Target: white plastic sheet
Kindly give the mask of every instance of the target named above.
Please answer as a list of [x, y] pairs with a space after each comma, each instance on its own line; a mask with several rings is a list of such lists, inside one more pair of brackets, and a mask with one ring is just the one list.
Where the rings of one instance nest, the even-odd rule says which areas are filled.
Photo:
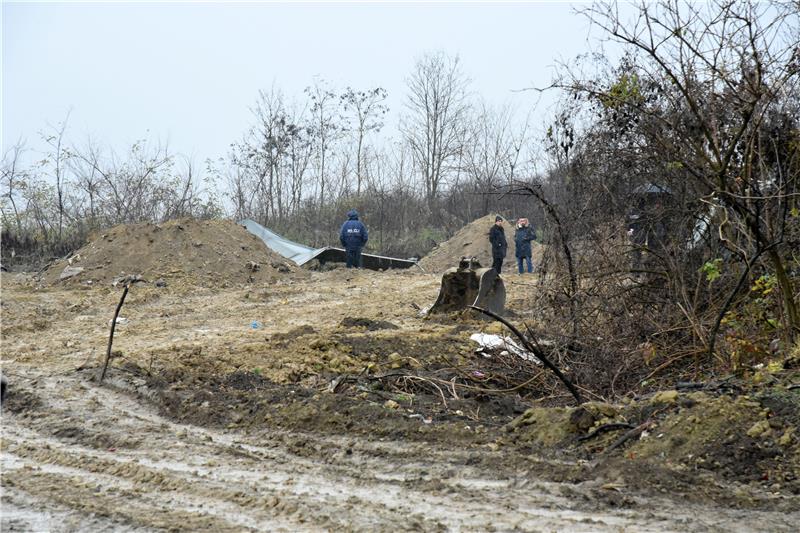
[[541, 361], [532, 354], [520, 346], [509, 337], [504, 337], [497, 335], [481, 333], [476, 333], [470, 336], [470, 340], [477, 342], [482, 348], [490, 350], [505, 350], [523, 359], [541, 365]]

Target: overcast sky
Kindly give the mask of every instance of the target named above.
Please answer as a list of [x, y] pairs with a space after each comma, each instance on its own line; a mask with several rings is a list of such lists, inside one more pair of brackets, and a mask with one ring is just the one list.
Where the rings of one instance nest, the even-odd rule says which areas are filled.
[[[589, 24], [573, 12], [573, 4], [562, 2], [457, 3], [403, 2], [258, 2], [242, 3], [76, 2], [42, 3], [4, 1], [2, 7], [2, 142], [4, 151], [21, 137], [35, 149], [39, 131], [64, 119], [70, 110], [69, 137], [77, 143], [89, 136], [122, 152], [134, 140], [145, 137], [167, 141], [172, 151], [187, 155], [199, 162], [224, 155], [230, 143], [239, 139], [251, 122], [250, 110], [260, 89], [281, 88], [286, 96], [298, 95], [319, 76], [335, 86], [361, 88], [382, 86], [389, 91], [388, 103], [395, 115], [402, 110], [406, 79], [416, 59], [425, 53], [440, 50], [459, 56], [474, 91], [493, 104], [512, 103], [521, 113], [527, 113], [539, 98], [535, 92], [515, 92], [526, 87], [546, 85], [551, 79], [553, 65], [588, 50]], [[548, 105], [540, 103], [532, 119], [541, 122]]]

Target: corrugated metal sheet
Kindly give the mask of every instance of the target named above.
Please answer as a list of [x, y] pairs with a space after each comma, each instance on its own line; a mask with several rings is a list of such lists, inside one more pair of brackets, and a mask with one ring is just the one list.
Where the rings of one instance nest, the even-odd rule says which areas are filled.
[[[279, 235], [250, 219], [245, 219], [240, 222], [248, 231], [261, 239], [267, 247], [284, 257], [291, 260], [299, 266], [304, 264], [316, 258], [321, 262], [346, 262], [346, 253], [344, 249], [332, 247], [312, 248], [289, 240]], [[417, 263], [412, 260], [394, 258], [370, 254], [362, 254], [362, 267], [374, 270], [393, 268], [409, 268]]]

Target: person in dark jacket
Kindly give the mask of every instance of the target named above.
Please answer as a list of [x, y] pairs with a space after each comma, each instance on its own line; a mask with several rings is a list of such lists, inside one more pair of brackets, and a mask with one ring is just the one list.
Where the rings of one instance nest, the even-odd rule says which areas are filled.
[[340, 232], [340, 241], [346, 252], [346, 264], [347, 268], [361, 268], [361, 252], [368, 239], [368, 231], [364, 224], [359, 220], [359, 216], [357, 210], [351, 210], [347, 213], [348, 219], [342, 226]]
[[492, 255], [493, 261], [492, 268], [494, 268], [499, 275], [501, 272], [502, 264], [507, 252], [507, 242], [502, 224], [503, 218], [498, 215], [495, 220], [495, 223], [492, 227], [489, 233], [489, 238], [492, 248]]
[[519, 218], [514, 236], [515, 244], [515, 255], [517, 259], [518, 270], [519, 274], [523, 274], [523, 260], [527, 262], [527, 273], [533, 273], [532, 260], [532, 247], [531, 243], [535, 238], [535, 232], [530, 226], [527, 218]]

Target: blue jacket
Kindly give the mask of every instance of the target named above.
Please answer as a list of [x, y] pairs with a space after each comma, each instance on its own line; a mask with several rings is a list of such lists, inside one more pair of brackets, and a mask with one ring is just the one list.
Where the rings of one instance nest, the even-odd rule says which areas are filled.
[[367, 242], [368, 238], [368, 231], [364, 224], [358, 220], [358, 214], [355, 210], [351, 210], [348, 214], [348, 220], [342, 226], [340, 232], [340, 242], [342, 246], [349, 250], [361, 249]]
[[514, 236], [515, 244], [515, 255], [518, 259], [532, 256], [532, 250], [531, 241], [535, 240], [535, 234], [533, 230], [530, 226], [524, 226], [520, 228], [517, 228]]

